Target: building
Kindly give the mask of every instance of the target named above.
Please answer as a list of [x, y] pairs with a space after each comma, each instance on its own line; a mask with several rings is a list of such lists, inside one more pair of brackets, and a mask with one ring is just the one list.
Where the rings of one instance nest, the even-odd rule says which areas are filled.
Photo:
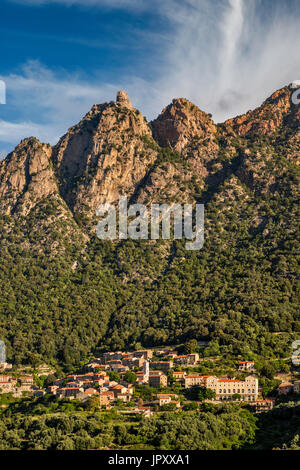
[[143, 358], [148, 361], [152, 359], [153, 355], [153, 351], [151, 350], [139, 350], [134, 352], [133, 355], [136, 358]]
[[159, 388], [166, 387], [167, 385], [167, 376], [161, 373], [162, 374], [157, 374], [150, 374], [149, 377], [149, 385], [154, 388]]
[[236, 396], [240, 395], [240, 399], [243, 401], [250, 401], [248, 402], [256, 401], [258, 396], [258, 378], [251, 376], [249, 376], [244, 379], [246, 380], [230, 379], [222, 379], [215, 377], [210, 377], [206, 378], [205, 383], [205, 387], [210, 389], [214, 391], [216, 395], [216, 400], [228, 400], [235, 399]]
[[43, 397], [45, 395], [45, 391], [41, 389], [39, 389], [34, 391], [33, 392], [33, 396], [37, 397], [38, 398]]
[[34, 386], [29, 383], [23, 383], [16, 389], [20, 392], [32, 392], [34, 390]]
[[78, 387], [78, 386], [77, 382], [69, 382], [65, 384], [65, 388], [72, 388], [76, 387], [74, 388]]
[[111, 371], [114, 371], [120, 373], [124, 372], [129, 371], [129, 367], [124, 365], [120, 363], [112, 363], [114, 364], [109, 363], [109, 367]]
[[7, 393], [14, 392], [15, 390], [15, 384], [13, 382], [9, 381], [1, 381], [0, 384], [0, 393]]
[[300, 381], [298, 380], [299, 381], [295, 381], [294, 384], [293, 384], [289, 382], [280, 384], [277, 390], [279, 395], [285, 395], [289, 393], [296, 393], [296, 394], [300, 393]]
[[131, 368], [137, 367], [138, 368], [142, 367], [145, 361], [146, 360], [142, 357], [137, 358], [133, 357], [126, 357], [122, 360], [122, 364]]
[[145, 374], [142, 372], [137, 372], [136, 374], [137, 378], [137, 382], [136, 382], [137, 384], [148, 383], [149, 381], [149, 374]]
[[193, 374], [192, 375], [188, 375], [184, 376], [183, 381], [184, 379], [185, 388], [190, 388], [196, 386], [205, 386], [205, 378], [208, 376], [204, 376]]
[[101, 391], [99, 397], [99, 402], [100, 406], [106, 406], [111, 405], [109, 404], [115, 400], [115, 398], [114, 393], [111, 391]]
[[246, 372], [254, 371], [255, 362], [253, 361], [246, 361], [242, 362], [239, 362], [238, 366], [238, 370], [241, 371], [248, 371]]
[[150, 370], [149, 372], [149, 376], [156, 375], [163, 375], [163, 372], [159, 370]]
[[173, 376], [175, 381], [178, 382], [183, 383], [184, 385], [185, 381], [185, 376], [187, 375], [185, 371], [173, 371]]
[[80, 387], [72, 387], [74, 388], [68, 387], [64, 387], [59, 389], [56, 391], [56, 396], [60, 398], [67, 398], [72, 399], [77, 398], [82, 392], [83, 394], [84, 389]]
[[146, 418], [150, 418], [151, 417], [153, 413], [152, 414], [151, 409], [150, 407], [140, 406], [134, 410], [134, 413], [139, 414]]
[[254, 403], [250, 405], [253, 406], [256, 413], [266, 412], [272, 410], [274, 406], [275, 402], [275, 399], [271, 398], [270, 399], [258, 400]]
[[10, 375], [4, 375], [0, 374], [0, 383], [3, 382], [12, 382], [16, 383], [17, 381], [18, 380], [14, 377]]
[[12, 365], [11, 363], [4, 362], [0, 362], [0, 371], [11, 370], [13, 366]]
[[28, 384], [33, 385], [34, 381], [33, 376], [29, 375], [27, 376], [21, 376], [20, 379], [21, 383], [24, 384]]
[[281, 395], [285, 395], [293, 391], [293, 384], [288, 382], [287, 383], [283, 383], [279, 385], [278, 390], [278, 394]]
[[91, 396], [97, 394], [98, 394], [97, 390], [93, 388], [89, 388], [85, 390], [84, 393], [87, 396]]
[[110, 392], [111, 390], [114, 394], [115, 399], [118, 399], [120, 395], [123, 395], [128, 393], [128, 391], [127, 387], [124, 386], [119, 384], [117, 384], [110, 387]]
[[173, 361], [171, 360], [169, 361], [155, 361], [151, 363], [151, 368], [153, 368], [166, 372], [173, 368]]
[[159, 406], [162, 406], [171, 402], [172, 402], [173, 398], [174, 399], [179, 397], [177, 395], [169, 394], [157, 394], [157, 397], [159, 402]]
[[294, 382], [294, 386], [293, 389], [294, 393], [300, 393], [300, 380]]
[[200, 354], [194, 353], [190, 354], [177, 356], [174, 357], [174, 363], [176, 364], [195, 365], [199, 360], [199, 355]]
[[166, 357], [169, 359], [173, 360], [176, 356], [178, 356], [177, 352], [173, 351], [175, 352], [168, 353]]
[[146, 382], [150, 381], [149, 380], [149, 371], [150, 373], [149, 363], [148, 361], [144, 361], [142, 370], [143, 374], [143, 380]]
[[51, 393], [55, 395], [56, 395], [56, 391], [60, 388], [56, 385], [50, 385], [52, 386], [48, 386], [46, 389], [46, 393]]

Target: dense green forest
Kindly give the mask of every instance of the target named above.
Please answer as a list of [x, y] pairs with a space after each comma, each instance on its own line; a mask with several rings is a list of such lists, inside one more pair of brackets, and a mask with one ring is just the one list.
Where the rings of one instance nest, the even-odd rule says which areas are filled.
[[180, 413], [167, 412], [158, 414], [150, 418], [143, 418], [136, 415], [120, 415], [113, 410], [109, 412], [101, 412], [94, 410], [85, 410], [82, 404], [65, 400], [57, 401], [52, 398], [45, 398], [27, 402], [23, 400], [20, 405], [12, 404], [1, 413], [0, 432], [0, 449], [43, 450], [133, 449], [146, 450], [162, 449], [167, 450], [205, 450], [280, 449], [300, 449], [299, 435], [300, 431], [300, 402], [289, 402], [275, 407], [272, 411], [255, 416], [245, 408], [238, 405], [217, 406], [205, 404], [202, 410]]
[[[18, 363], [42, 360], [75, 366], [92, 350], [104, 348], [114, 349], [135, 348], [138, 343], [147, 346], [181, 343], [189, 339], [212, 340], [215, 355], [220, 351], [250, 357], [253, 352], [266, 356], [288, 356], [291, 350], [291, 341], [299, 336], [300, 326], [298, 304], [296, 253], [299, 247], [295, 233], [296, 227], [287, 236], [285, 227], [292, 226], [288, 215], [295, 207], [296, 199], [289, 198], [288, 205], [286, 212], [275, 198], [252, 200], [241, 210], [241, 200], [237, 199], [235, 208], [230, 207], [226, 213], [220, 211], [216, 196], [206, 207], [207, 229], [208, 234], [203, 250], [188, 253], [184, 248], [184, 241], [164, 242], [130, 241], [114, 242], [92, 239], [82, 255], [80, 245], [54, 257], [30, 252], [18, 244], [18, 238], [24, 235], [24, 230], [19, 234], [10, 233], [10, 243], [0, 254], [1, 269], [0, 276], [0, 303], [1, 319], [0, 336], [8, 342], [9, 357]], [[263, 226], [270, 233], [267, 237], [260, 231], [248, 229], [257, 203], [261, 204], [259, 214], [273, 214]], [[71, 269], [74, 260], [78, 260], [76, 270]]]

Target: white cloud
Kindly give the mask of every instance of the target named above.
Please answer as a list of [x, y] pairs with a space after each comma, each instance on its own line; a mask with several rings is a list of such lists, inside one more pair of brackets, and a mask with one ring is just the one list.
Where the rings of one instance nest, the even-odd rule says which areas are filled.
[[[165, 3], [165, 13], [176, 23], [173, 39], [173, 46], [169, 48], [166, 64], [158, 85], [165, 103], [175, 96], [185, 96], [206, 111], [212, 113], [216, 121], [222, 121], [229, 117], [237, 115], [257, 106], [275, 90], [289, 83], [299, 76], [300, 67], [299, 44], [300, 14], [299, 8], [291, 9], [291, 2], [273, 2], [269, 10], [265, 8], [268, 4], [259, 0], [217, 0], [213, 2], [206, 0], [190, 0], [183, 2], [173, 0]], [[176, 8], [170, 7], [176, 4]]]
[[[78, 76], [69, 76], [67, 72], [54, 73], [36, 62], [29, 62], [20, 73], [2, 78], [6, 81], [10, 99], [14, 105], [29, 111], [14, 133], [13, 127], [6, 127], [12, 143], [16, 143], [20, 136], [27, 132], [52, 143], [87, 112], [93, 103], [113, 100], [118, 89], [127, 89], [134, 104], [151, 120], [175, 97], [187, 97], [205, 111], [212, 113], [215, 120], [220, 121], [247, 111], [257, 106], [275, 90], [299, 78], [300, 68], [299, 43], [300, 10], [288, 8], [292, 3], [274, 0], [271, 11], [262, 11], [262, 6], [268, 4], [259, 0], [183, 0], [165, 0], [155, 3], [156, 10], [174, 26], [167, 39], [162, 38], [158, 53], [158, 60], [151, 71], [152, 79], [142, 79], [134, 75], [127, 77], [118, 77], [114, 83], [104, 83], [95, 76], [89, 81]], [[153, 2], [122, 0], [107, 1], [103, 0], [76, 0], [77, 3], [117, 6], [126, 8], [138, 5], [153, 8]], [[67, 0], [60, 3], [76, 3]]]
[[33, 135], [45, 142], [56, 143], [61, 135], [65, 133], [68, 127], [78, 122], [88, 111], [95, 102], [109, 101], [114, 98], [115, 88], [108, 84], [98, 86], [81, 80], [77, 77], [71, 76], [66, 72], [59, 76], [35, 61], [29, 61], [18, 74], [12, 74], [0, 77], [5, 81], [8, 92], [8, 103], [15, 111], [16, 116], [21, 115], [21, 121], [15, 122], [0, 120], [0, 141], [11, 142], [12, 146], [17, 144], [23, 138]]

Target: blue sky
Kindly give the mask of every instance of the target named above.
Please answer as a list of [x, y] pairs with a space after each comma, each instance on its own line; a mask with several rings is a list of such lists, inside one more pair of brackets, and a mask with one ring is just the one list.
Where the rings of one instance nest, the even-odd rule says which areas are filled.
[[184, 96], [206, 111], [212, 113], [216, 121], [221, 121], [257, 106], [276, 89], [300, 77], [300, 2], [292, 0], [72, 0], [1, 0], [0, 27], [1, 49], [0, 79], [5, 81], [7, 88], [7, 104], [0, 106], [0, 156], [4, 157], [24, 136], [35, 135], [43, 141], [54, 144], [69, 127], [80, 120], [93, 104], [113, 100], [118, 89], [127, 89], [133, 102], [150, 121], [174, 98]]

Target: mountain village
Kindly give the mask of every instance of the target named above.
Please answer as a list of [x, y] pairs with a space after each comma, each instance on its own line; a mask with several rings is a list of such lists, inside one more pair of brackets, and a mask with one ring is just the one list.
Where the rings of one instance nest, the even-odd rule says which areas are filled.
[[[105, 352], [99, 357], [93, 358], [77, 372], [57, 379], [50, 384], [43, 387], [37, 385], [34, 375], [12, 373], [13, 364], [5, 363], [0, 363], [0, 394], [9, 394], [15, 398], [21, 398], [25, 396], [42, 397], [48, 394], [60, 399], [78, 400], [84, 404], [93, 399], [100, 409], [109, 409], [122, 404], [126, 407], [121, 412], [129, 411], [149, 418], [155, 411], [169, 411], [179, 409], [190, 403], [184, 398], [184, 393], [187, 389], [205, 392], [201, 401], [218, 404], [222, 403], [243, 402], [249, 405], [254, 412], [268, 411], [274, 407], [277, 398], [263, 398], [258, 377], [256, 373], [254, 361], [241, 361], [237, 363], [237, 374], [239, 378], [228, 376], [202, 375], [196, 372], [191, 374], [191, 369], [196, 368], [202, 361], [197, 353], [178, 355], [176, 351], [170, 349], [158, 350], [145, 349], [132, 352]], [[282, 382], [277, 389], [277, 397], [291, 393], [300, 394], [300, 379], [293, 382]], [[136, 391], [144, 388], [153, 391], [151, 399], [142, 399]], [[51, 374], [56, 371], [45, 365], [39, 372], [38, 376]], [[196, 395], [194, 403], [198, 404]]]

